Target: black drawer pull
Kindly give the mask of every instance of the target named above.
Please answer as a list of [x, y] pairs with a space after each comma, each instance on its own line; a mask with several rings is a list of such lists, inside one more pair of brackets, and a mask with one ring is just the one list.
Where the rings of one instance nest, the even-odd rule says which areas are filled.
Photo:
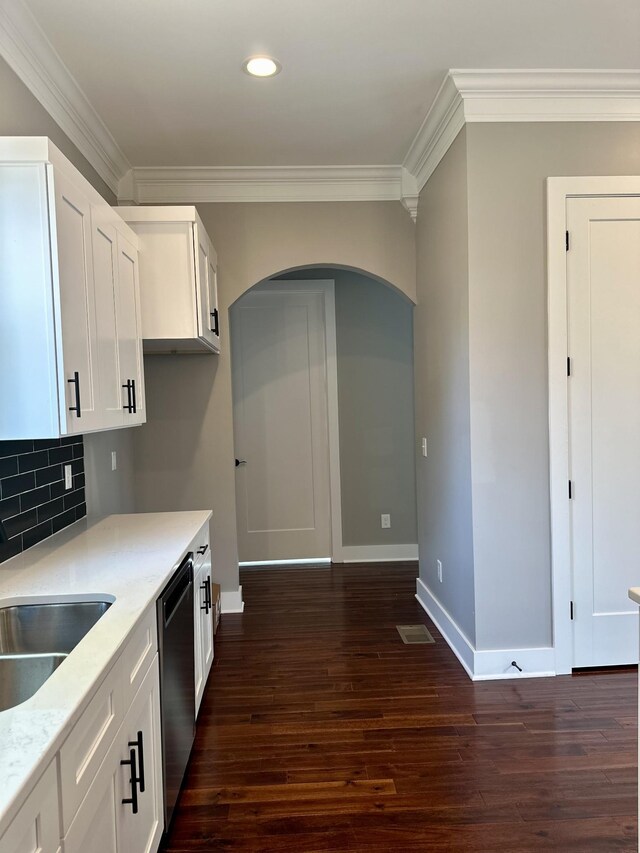
[[133, 814], [138, 814], [138, 791], [137, 786], [138, 778], [136, 772], [136, 751], [132, 748], [129, 753], [129, 759], [120, 761], [120, 765], [130, 765], [131, 769], [130, 779], [131, 793], [131, 797], [122, 799], [122, 805], [131, 804]]
[[138, 752], [138, 772], [136, 776], [136, 780], [139, 784], [140, 793], [144, 793], [145, 789], [145, 771], [144, 762], [143, 733], [140, 729], [137, 734], [137, 740], [128, 743], [129, 747], [137, 748]]
[[132, 414], [134, 410], [132, 399], [132, 389], [131, 380], [127, 380], [127, 382], [121, 386], [127, 389], [127, 404], [123, 406], [124, 410]]
[[71, 406], [68, 410], [71, 412], [76, 412], [78, 418], [82, 417], [81, 416], [80, 387], [79, 372], [75, 370], [73, 378], [66, 381], [69, 383], [74, 384], [75, 388], [75, 406]]

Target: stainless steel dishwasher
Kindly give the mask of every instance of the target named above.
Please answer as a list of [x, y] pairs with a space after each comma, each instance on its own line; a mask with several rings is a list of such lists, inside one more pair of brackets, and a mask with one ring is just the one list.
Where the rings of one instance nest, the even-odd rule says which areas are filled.
[[193, 572], [193, 554], [189, 552], [157, 600], [157, 616], [159, 640], [160, 684], [163, 771], [165, 812], [165, 831], [168, 830], [179, 793], [195, 735], [194, 629]]

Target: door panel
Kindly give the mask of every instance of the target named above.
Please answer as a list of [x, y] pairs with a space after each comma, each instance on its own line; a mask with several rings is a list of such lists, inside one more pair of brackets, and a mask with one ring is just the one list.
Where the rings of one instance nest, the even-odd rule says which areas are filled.
[[328, 557], [331, 553], [324, 298], [322, 293], [301, 289], [289, 288], [248, 293], [233, 309], [233, 335], [234, 423], [237, 453], [246, 463], [237, 469], [237, 501], [240, 561], [278, 560]]
[[[130, 381], [134, 383], [130, 394], [125, 386], [121, 388], [124, 411], [124, 422], [126, 426], [142, 423], [146, 420], [145, 405], [145, 394], [141, 337], [141, 326], [138, 273], [138, 253], [122, 235], [118, 233], [117, 246], [118, 269], [117, 310], [121, 387]], [[134, 405], [135, 411], [128, 411], [129, 401]]]
[[569, 349], [573, 367], [569, 380], [570, 463], [572, 486], [571, 514], [574, 612], [574, 666], [614, 665], [636, 661], [638, 644], [638, 609], [627, 599], [628, 588], [638, 584], [640, 541], [640, 273], [640, 198], [586, 198], [569, 200], [567, 218], [572, 247], [567, 257], [568, 287]]
[[[55, 172], [54, 180], [55, 196], [55, 225], [57, 232], [57, 251], [61, 324], [61, 338], [63, 347], [64, 381], [66, 389], [66, 404], [61, 421], [69, 433], [79, 433], [101, 427], [98, 403], [96, 341], [96, 324], [91, 243], [91, 211], [89, 203], [79, 190], [59, 172]], [[78, 375], [81, 416], [68, 410], [76, 404], [76, 387], [73, 381], [76, 371]]]
[[119, 365], [115, 291], [117, 274], [116, 229], [105, 221], [100, 210], [94, 207], [92, 211], [92, 239], [96, 305], [97, 363], [99, 371], [99, 384], [103, 413], [103, 425], [117, 427], [122, 425], [123, 412], [122, 407], [122, 394]]

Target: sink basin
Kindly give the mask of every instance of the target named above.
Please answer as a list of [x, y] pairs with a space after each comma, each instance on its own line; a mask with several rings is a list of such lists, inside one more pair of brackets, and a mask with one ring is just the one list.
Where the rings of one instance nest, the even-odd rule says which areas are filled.
[[20, 704], [30, 698], [42, 685], [62, 662], [66, 658], [66, 654], [48, 654], [40, 655], [0, 656], [0, 712]]
[[0, 711], [16, 706], [32, 697], [112, 604], [107, 601], [76, 601], [34, 604], [13, 605], [0, 608]]
[[73, 649], [107, 610], [111, 606], [111, 602], [103, 601], [77, 601], [73, 602], [15, 605], [0, 608], [0, 655], [67, 654]]

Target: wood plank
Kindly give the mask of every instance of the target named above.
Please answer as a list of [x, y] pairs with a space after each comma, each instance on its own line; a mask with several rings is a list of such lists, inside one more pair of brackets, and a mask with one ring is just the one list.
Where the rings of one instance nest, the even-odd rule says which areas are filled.
[[[184, 787], [164, 849], [165, 853], [226, 849], [241, 853], [410, 853], [414, 851], [474, 853], [520, 853], [543, 850], [584, 853], [636, 850], [637, 762], [637, 671], [633, 668], [552, 678], [473, 683], [415, 601], [415, 566], [371, 566], [249, 571], [241, 573], [246, 606], [244, 615], [224, 615], [216, 639], [214, 668], [201, 707], [197, 736]], [[403, 646], [394, 625], [425, 623], [436, 639], [434, 646]]]

